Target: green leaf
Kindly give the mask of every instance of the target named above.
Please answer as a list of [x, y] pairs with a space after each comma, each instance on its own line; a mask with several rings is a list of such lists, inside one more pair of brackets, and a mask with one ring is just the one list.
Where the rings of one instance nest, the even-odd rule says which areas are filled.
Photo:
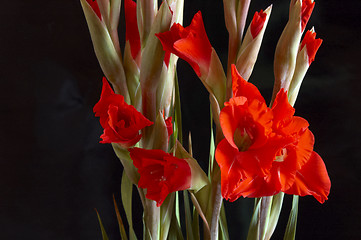
[[126, 215], [129, 227], [129, 239], [132, 240], [136, 240], [137, 238], [133, 228], [132, 215], [132, 195], [133, 185], [131, 181], [129, 179], [125, 171], [123, 171], [121, 187], [121, 194], [122, 202]]
[[181, 143], [177, 141], [175, 146], [174, 147], [173, 151], [175, 152], [175, 156], [182, 159], [186, 160], [189, 165], [191, 169], [191, 187], [188, 189], [196, 191], [197, 192], [203, 188], [205, 186], [209, 184], [209, 181], [205, 173], [199, 165], [197, 161], [187, 152], [181, 144]]
[[126, 234], [123, 222], [121, 217], [119, 211], [114, 195], [113, 196], [113, 201], [116, 214], [119, 227], [121, 238], [122, 240], [126, 240], [128, 239]]
[[175, 202], [175, 217], [179, 226], [180, 222], [180, 218], [179, 203], [179, 192], [177, 192], [179, 191], [175, 192], [175, 199], [176, 197]]
[[248, 233], [247, 240], [254, 240], [259, 239], [259, 230], [258, 226], [260, 209], [261, 204], [261, 200], [260, 198], [256, 198], [255, 201], [255, 206], [252, 218], [251, 219], [251, 220]]
[[180, 97], [178, 80], [177, 73], [175, 73], [175, 123], [174, 132], [175, 140], [178, 140], [181, 144], [183, 143], [182, 130], [182, 123], [181, 108], [181, 104]]
[[126, 149], [122, 148], [119, 144], [115, 143], [112, 143], [112, 146], [115, 153], [118, 158], [122, 164], [124, 168], [124, 170], [126, 174], [132, 182], [133, 184], [137, 184], [139, 180], [140, 177], [138, 172], [134, 165], [132, 160], [130, 157], [129, 151]]
[[[195, 239], [200, 239], [199, 224], [199, 215], [196, 208], [194, 206], [193, 208], [193, 217], [192, 221], [193, 237]], [[192, 199], [193, 201], [193, 198]]]
[[299, 196], [295, 195], [294, 194], [292, 204], [292, 208], [290, 213], [288, 222], [285, 233], [284, 238], [284, 240], [293, 240], [295, 239], [296, 231], [297, 220], [298, 212], [298, 208]]
[[191, 214], [189, 201], [188, 192], [189, 191], [185, 190], [183, 192], [184, 202], [185, 214], [186, 226], [187, 240], [193, 240], [193, 236], [192, 221], [192, 216]]
[[210, 236], [210, 228], [205, 215], [203, 209], [202, 211], [202, 207], [198, 201], [195, 195], [191, 192], [190, 193], [192, 202], [197, 212], [202, 219], [204, 224], [204, 231], [206, 231], [209, 233], [206, 235]]
[[165, 200], [160, 207], [160, 239], [168, 239], [168, 236], [173, 213], [174, 203], [175, 197], [175, 193], [172, 193], [168, 195]]
[[173, 213], [170, 227], [168, 237], [169, 240], [182, 240], [184, 239], [182, 233], [180, 226], [180, 225], [177, 218], [175, 213]]
[[99, 214], [97, 210], [95, 209], [98, 219], [101, 230], [102, 235], [102, 239], [105, 240], [109, 240], [109, 239], [103, 225]]

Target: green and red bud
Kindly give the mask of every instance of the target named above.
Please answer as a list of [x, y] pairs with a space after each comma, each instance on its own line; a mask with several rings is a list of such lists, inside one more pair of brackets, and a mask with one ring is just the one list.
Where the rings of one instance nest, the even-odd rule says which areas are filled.
[[299, 51], [297, 56], [296, 65], [294, 73], [289, 89], [288, 95], [290, 104], [293, 105], [295, 102], [301, 85], [304, 77], [309, 67], [314, 60], [316, 54], [323, 40], [321, 39], [316, 39], [316, 33], [313, 27], [311, 30], [307, 31], [300, 45]]
[[236, 66], [239, 73], [247, 82], [253, 70], [254, 65], [257, 59], [266, 27], [272, 10], [272, 4], [264, 11], [256, 12], [250, 25], [247, 31], [237, 57]]

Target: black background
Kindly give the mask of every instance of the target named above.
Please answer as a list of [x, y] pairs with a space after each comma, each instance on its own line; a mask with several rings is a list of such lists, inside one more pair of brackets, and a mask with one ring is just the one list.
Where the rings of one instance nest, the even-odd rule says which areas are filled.
[[[112, 194], [120, 201], [120, 185], [122, 168], [110, 146], [98, 143], [102, 130], [91, 109], [100, 97], [102, 73], [92, 48], [90, 37], [79, 0], [48, 0], [44, 1], [7, 1], [2, 3], [0, 18], [0, 58], [1, 102], [0, 179], [0, 239], [102, 239], [94, 208], [99, 211], [111, 239], [120, 239], [112, 203]], [[304, 197], [300, 200], [297, 239], [361, 239], [360, 176], [361, 164], [360, 117], [361, 101], [360, 56], [361, 52], [360, 1], [331, 1], [318, 1], [307, 28], [314, 26], [318, 36], [324, 41], [305, 79], [295, 106], [296, 114], [307, 119], [316, 139], [315, 150], [324, 158], [332, 184], [329, 200], [322, 205], [312, 197]], [[192, 132], [195, 158], [206, 166], [209, 137], [209, 110], [207, 93], [189, 65], [180, 60], [178, 65], [183, 117], [184, 133]], [[251, 1], [249, 21], [255, 10], [264, 9], [273, 2], [273, 10], [256, 65], [250, 81], [259, 87], [266, 100], [270, 100], [273, 83], [272, 65], [275, 46], [283, 28], [287, 21], [289, 0]], [[184, 24], [188, 26], [195, 12], [201, 9], [210, 41], [224, 63], [226, 62], [228, 38], [224, 23], [222, 1], [185, 0]], [[238, 239], [246, 233], [248, 212], [253, 200], [240, 200], [227, 205], [231, 239]], [[286, 197], [281, 219], [273, 239], [282, 239], [290, 207], [290, 197]], [[134, 209], [136, 232], [141, 232], [141, 209], [137, 205]], [[125, 38], [121, 29], [121, 39]]]

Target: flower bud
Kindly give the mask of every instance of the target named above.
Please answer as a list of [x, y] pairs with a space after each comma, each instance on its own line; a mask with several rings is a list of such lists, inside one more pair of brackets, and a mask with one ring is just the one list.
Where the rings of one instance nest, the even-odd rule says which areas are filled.
[[312, 12], [314, 5], [312, 0], [298, 0], [294, 1], [291, 1], [290, 8], [289, 20], [287, 24], [282, 33], [277, 45], [275, 53], [274, 68], [275, 80], [272, 99], [274, 99], [277, 92], [282, 88], [288, 91], [290, 83], [292, 79], [294, 72], [296, 64], [296, 60], [302, 33], [304, 28], [305, 27]]
[[272, 4], [264, 11], [256, 12], [250, 25], [247, 31], [237, 57], [236, 66], [239, 73], [247, 82], [251, 74], [259, 52], [263, 37], [272, 9]]
[[316, 33], [313, 27], [311, 30], [307, 31], [302, 42], [301, 42], [299, 51], [297, 57], [295, 70], [290, 86], [288, 95], [290, 104], [294, 105], [301, 85], [304, 77], [310, 65], [314, 60], [316, 53], [322, 42], [322, 39], [316, 39]]
[[90, 5], [87, 0], [81, 0], [81, 4], [87, 21], [93, 44], [94, 50], [99, 62], [103, 72], [106, 77], [112, 84], [116, 92], [124, 96], [126, 102], [130, 102], [126, 81], [125, 75], [122, 63], [120, 50], [119, 49], [118, 37], [106, 27], [105, 23], [99, 18], [94, 10], [96, 5], [92, 3], [94, 5]]

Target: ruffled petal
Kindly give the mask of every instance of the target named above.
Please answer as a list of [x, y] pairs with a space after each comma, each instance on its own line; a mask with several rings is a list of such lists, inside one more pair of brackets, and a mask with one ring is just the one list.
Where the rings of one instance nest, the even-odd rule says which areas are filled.
[[265, 101], [258, 89], [255, 85], [244, 80], [243, 78], [238, 72], [235, 65], [233, 63], [232, 68], [232, 85], [233, 97], [237, 97], [241, 96], [246, 97], [249, 102], [254, 101], [252, 100], [257, 100], [263, 103], [265, 103]]
[[283, 192], [290, 194], [303, 196], [308, 195], [312, 195], [321, 203], [328, 199], [329, 191], [330, 193], [331, 183], [327, 171], [326, 167], [321, 157], [315, 152], [313, 152], [310, 158], [306, 164], [304, 164], [302, 168], [297, 172], [294, 184], [287, 190]]
[[233, 194], [228, 197], [230, 197], [230, 201], [234, 201], [239, 197], [241, 196], [251, 198], [257, 198], [267, 196], [271, 196], [276, 194], [280, 192], [271, 184], [266, 181], [263, 177], [255, 176], [254, 178], [250, 177], [239, 183], [239, 184], [235, 190], [234, 190]]
[[212, 47], [209, 41], [205, 30], [201, 12], [197, 12], [192, 20], [190, 26], [184, 28], [179, 24], [175, 24], [171, 27], [170, 31], [165, 32], [156, 34], [163, 46], [163, 48], [166, 52], [170, 52], [176, 55], [189, 63], [192, 67], [198, 76], [201, 76], [202, 72], [208, 72], [210, 64], [212, 51]]
[[272, 106], [272, 110], [274, 114], [274, 123], [276, 124], [284, 120], [288, 119], [294, 115], [295, 111], [295, 109], [290, 105], [288, 101], [287, 92], [282, 88], [277, 94], [273, 104]]

